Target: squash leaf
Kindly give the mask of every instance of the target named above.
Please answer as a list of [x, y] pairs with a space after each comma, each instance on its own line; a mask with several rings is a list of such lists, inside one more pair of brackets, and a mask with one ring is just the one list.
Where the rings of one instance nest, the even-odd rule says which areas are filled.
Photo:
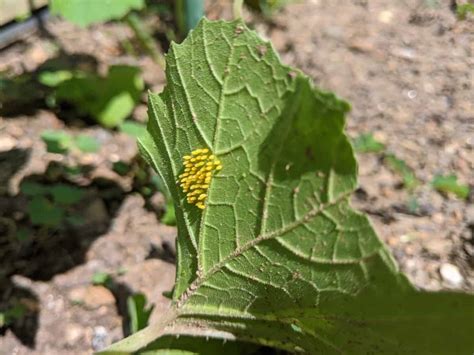
[[[352, 148], [344, 131], [345, 118], [350, 106], [332, 94], [316, 89], [305, 75], [281, 63], [270, 44], [263, 41], [240, 21], [227, 22], [203, 20], [181, 45], [173, 44], [167, 59], [167, 87], [160, 95], [150, 94], [148, 135], [140, 140], [141, 151], [165, 182], [175, 202], [178, 229], [177, 250], [177, 273], [171, 309], [159, 322], [112, 346], [108, 351], [112, 353], [162, 349], [159, 340], [170, 335], [198, 335], [212, 339], [236, 340], [270, 346], [294, 352], [319, 353], [470, 353], [474, 347], [474, 298], [470, 295], [454, 293], [429, 293], [416, 290], [400, 272], [390, 254], [377, 236], [367, 217], [350, 207], [349, 199], [356, 186], [357, 167]], [[187, 203], [185, 195], [176, 182], [183, 170], [182, 157], [199, 148], [209, 148], [222, 163], [223, 169], [213, 176], [203, 210]]]

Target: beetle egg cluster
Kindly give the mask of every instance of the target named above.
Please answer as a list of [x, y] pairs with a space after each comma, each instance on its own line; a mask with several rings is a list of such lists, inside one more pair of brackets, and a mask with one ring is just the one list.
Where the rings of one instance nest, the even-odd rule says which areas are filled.
[[191, 154], [183, 157], [184, 172], [179, 175], [180, 186], [186, 195], [188, 203], [195, 204], [198, 208], [203, 209], [205, 208], [205, 200], [207, 196], [207, 192], [214, 172], [222, 169], [222, 163], [206, 148], [193, 150]]

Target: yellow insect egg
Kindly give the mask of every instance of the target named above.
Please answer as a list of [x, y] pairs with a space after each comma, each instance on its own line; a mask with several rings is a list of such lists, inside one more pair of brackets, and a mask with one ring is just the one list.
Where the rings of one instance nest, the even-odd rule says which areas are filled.
[[184, 169], [183, 173], [179, 175], [179, 184], [186, 196], [187, 203], [194, 204], [199, 208], [204, 210], [205, 206], [205, 201], [207, 197], [207, 191], [210, 185], [214, 173], [222, 169], [222, 163], [206, 148], [193, 150], [190, 155], [185, 155], [183, 158], [183, 163]]

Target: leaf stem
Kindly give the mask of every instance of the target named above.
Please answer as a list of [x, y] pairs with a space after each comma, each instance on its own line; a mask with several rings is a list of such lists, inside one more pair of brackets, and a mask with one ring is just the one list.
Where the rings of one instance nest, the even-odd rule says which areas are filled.
[[164, 70], [165, 68], [165, 60], [163, 55], [158, 48], [154, 40], [151, 35], [144, 26], [142, 22], [136, 13], [131, 12], [124, 18], [129, 27], [131, 28], [140, 44], [148, 53], [154, 61], [156, 63]]

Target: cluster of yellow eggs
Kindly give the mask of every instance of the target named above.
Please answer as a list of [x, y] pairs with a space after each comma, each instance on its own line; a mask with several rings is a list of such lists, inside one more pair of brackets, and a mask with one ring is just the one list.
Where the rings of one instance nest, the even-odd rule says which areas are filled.
[[187, 155], [183, 157], [184, 172], [179, 175], [180, 186], [186, 195], [188, 203], [195, 204], [198, 208], [203, 209], [205, 208], [205, 200], [207, 196], [207, 191], [210, 185], [213, 173], [222, 169], [222, 163], [206, 148], [202, 149], [197, 149], [191, 152], [191, 155]]

